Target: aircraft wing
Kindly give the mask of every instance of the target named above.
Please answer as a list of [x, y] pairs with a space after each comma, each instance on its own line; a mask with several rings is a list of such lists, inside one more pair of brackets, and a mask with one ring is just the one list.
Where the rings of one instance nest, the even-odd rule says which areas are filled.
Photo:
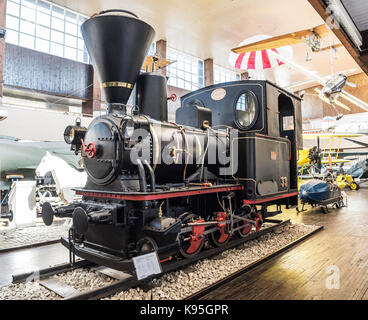
[[[332, 159], [331, 162], [332, 164], [341, 163], [348, 163], [354, 160], [342, 159]], [[329, 160], [322, 160], [321, 163], [324, 164], [329, 164]]]
[[290, 33], [284, 35], [278, 36], [253, 43], [245, 45], [232, 49], [233, 52], [238, 54], [250, 52], [255, 51], [260, 51], [269, 49], [273, 49], [288, 45], [291, 45], [303, 42], [303, 38], [314, 35], [314, 33], [318, 34], [321, 38], [330, 31], [329, 30], [326, 24], [324, 24], [317, 27], [296, 32]]
[[30, 146], [34, 147], [39, 148], [46, 152], [47, 151], [61, 158], [67, 162], [70, 165], [77, 169], [81, 169], [79, 162], [80, 158], [80, 155], [75, 155], [73, 151], [70, 150], [70, 146], [63, 141], [25, 141], [20, 143], [25, 146]]
[[9, 143], [9, 141], [0, 140], [0, 166], [2, 173], [8, 173], [17, 172], [17, 170], [28, 169], [36, 169], [42, 158], [46, 153], [44, 150], [30, 146], [23, 146], [18, 143], [13, 141]]
[[363, 135], [361, 134], [340, 134], [328, 133], [324, 133], [322, 134], [303, 134], [303, 139], [317, 139], [318, 137], [321, 139], [342, 138], [350, 138], [359, 137]]
[[342, 151], [337, 153], [336, 151], [332, 151], [327, 153], [334, 155], [338, 154], [339, 158], [341, 156], [342, 158], [354, 156], [364, 156], [368, 155], [368, 151], [360, 152], [359, 151], [355, 152], [350, 152]]
[[351, 139], [347, 138], [349, 139], [345, 139], [347, 140], [363, 147], [368, 148], [368, 144], [360, 141], [358, 141]]
[[75, 155], [70, 149], [70, 146], [63, 141], [58, 142], [26, 141], [19, 140], [9, 137], [0, 139], [0, 153], [1, 171], [6, 172], [15, 172], [16, 170], [27, 169], [31, 169], [35, 170], [43, 157], [47, 151], [65, 160], [69, 164], [76, 168], [80, 168], [79, 161], [80, 156]]

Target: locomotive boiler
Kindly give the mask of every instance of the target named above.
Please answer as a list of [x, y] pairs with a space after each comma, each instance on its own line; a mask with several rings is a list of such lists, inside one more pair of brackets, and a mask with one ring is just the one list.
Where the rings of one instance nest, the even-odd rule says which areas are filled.
[[[176, 112], [176, 122], [168, 122], [166, 78], [156, 72], [139, 73], [154, 36], [153, 28], [128, 11], [109, 10], [96, 15], [84, 22], [81, 28], [84, 40], [108, 104], [107, 114], [94, 119], [87, 129], [78, 124], [66, 128], [64, 138], [74, 151], [81, 154], [88, 179], [86, 186], [75, 190], [83, 200], [55, 209], [48, 203], [43, 204], [42, 214], [45, 224], [50, 225], [54, 216], [71, 217], [73, 222], [68, 238], [62, 238], [62, 242], [72, 254], [115, 269], [128, 270], [133, 268], [132, 257], [156, 250], [162, 262], [175, 257], [191, 258], [202, 251], [206, 242], [215, 247], [223, 246], [234, 237], [244, 237], [253, 229], [258, 232], [267, 217], [281, 212], [281, 205], [297, 205], [297, 171], [296, 160], [297, 143], [301, 148], [300, 115], [300, 99], [267, 81], [236, 81], [209, 86], [190, 93], [181, 98], [181, 106]], [[131, 109], [126, 104], [132, 93], [136, 101]], [[276, 205], [273, 213], [267, 209], [272, 205]]]

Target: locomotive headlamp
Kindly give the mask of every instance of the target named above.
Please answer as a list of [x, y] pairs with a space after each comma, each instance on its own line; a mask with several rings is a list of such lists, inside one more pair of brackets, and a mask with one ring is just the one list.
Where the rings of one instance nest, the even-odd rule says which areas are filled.
[[73, 126], [67, 126], [64, 132], [64, 139], [67, 144], [72, 144], [73, 141], [75, 136], [75, 131]]
[[122, 123], [121, 130], [124, 138], [127, 139], [128, 139], [132, 137], [134, 132], [135, 126], [133, 119], [127, 119]]
[[86, 132], [86, 128], [81, 126], [81, 123], [79, 119], [77, 119], [76, 124], [77, 125], [71, 126], [67, 126], [65, 130], [64, 131], [64, 139], [66, 143], [71, 145], [71, 150], [74, 150], [77, 155], [79, 151], [82, 143], [81, 140], [84, 139]]

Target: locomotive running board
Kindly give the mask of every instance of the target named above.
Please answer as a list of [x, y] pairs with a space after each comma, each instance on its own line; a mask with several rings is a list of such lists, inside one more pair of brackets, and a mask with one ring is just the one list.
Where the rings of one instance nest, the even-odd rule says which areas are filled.
[[87, 260], [96, 264], [118, 270], [129, 271], [133, 271], [134, 267], [133, 263], [131, 259], [126, 259], [90, 248], [80, 246], [74, 243], [70, 243], [68, 239], [62, 236], [61, 242], [64, 246], [70, 250], [71, 247], [73, 252], [78, 256], [83, 259]]
[[91, 190], [79, 189], [74, 189], [77, 195], [96, 198], [103, 198], [123, 200], [140, 201], [144, 201], [164, 199], [198, 195], [214, 193], [242, 190], [244, 189], [243, 185], [218, 185], [214, 186], [194, 187], [188, 187], [182, 190], [178, 190], [174, 192], [169, 190], [167, 191], [146, 193], [138, 192], [125, 193], [119, 192], [111, 192]]
[[[200, 195], [205, 194], [234, 191], [244, 190], [244, 185], [217, 185], [215, 186], [193, 187], [188, 187], [183, 190], [176, 191], [174, 192], [170, 190], [160, 192], [142, 193], [133, 192], [129, 193], [117, 192], [112, 192], [91, 190], [79, 189], [74, 189], [77, 195], [96, 198], [104, 198], [121, 200], [142, 201], [157, 200], [171, 198]], [[243, 200], [243, 204], [263, 204], [263, 203], [275, 201], [287, 198], [293, 197], [298, 195], [298, 192], [294, 192], [290, 193], [286, 193], [281, 195], [257, 199], [255, 200]]]

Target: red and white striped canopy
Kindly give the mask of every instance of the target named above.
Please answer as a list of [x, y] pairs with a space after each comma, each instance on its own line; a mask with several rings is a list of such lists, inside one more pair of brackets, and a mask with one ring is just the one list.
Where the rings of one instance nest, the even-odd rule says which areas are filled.
[[[259, 51], [255, 51], [244, 53], [238, 54], [231, 52], [229, 56], [229, 61], [232, 67], [243, 70], [262, 70], [269, 69], [282, 66], [284, 63], [274, 57], [270, 52], [272, 51], [281, 55], [288, 57], [292, 54], [292, 48], [289, 46], [284, 46], [284, 47]], [[269, 36], [263, 35], [260, 35], [247, 39], [238, 45], [240, 46], [270, 38]]]
[[[276, 66], [280, 66], [284, 64], [283, 62], [276, 59], [272, 56], [269, 55], [268, 50], [264, 50], [260, 51], [256, 51], [245, 53], [239, 54], [233, 66], [238, 69], [247, 70], [252, 70], [267, 69], [272, 68]], [[273, 52], [279, 53], [277, 49], [272, 49]]]

